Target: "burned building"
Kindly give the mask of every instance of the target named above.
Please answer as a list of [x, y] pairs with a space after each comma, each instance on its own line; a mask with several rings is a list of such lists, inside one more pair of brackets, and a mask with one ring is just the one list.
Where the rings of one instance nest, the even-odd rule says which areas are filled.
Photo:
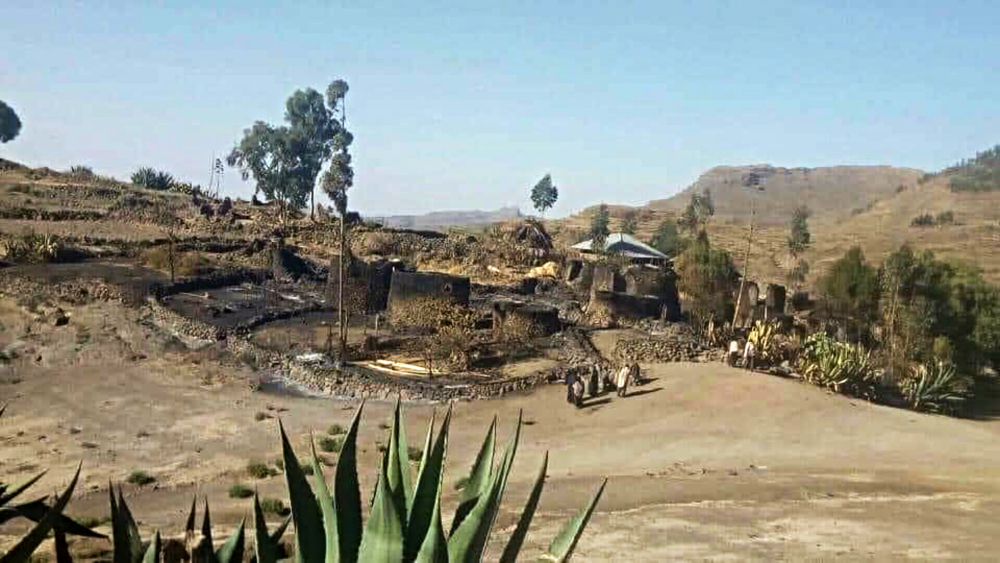
[[391, 321], [397, 326], [427, 326], [432, 329], [433, 319], [450, 309], [468, 309], [471, 287], [469, 278], [433, 272], [410, 272], [398, 270], [392, 273], [387, 306], [387, 310]]

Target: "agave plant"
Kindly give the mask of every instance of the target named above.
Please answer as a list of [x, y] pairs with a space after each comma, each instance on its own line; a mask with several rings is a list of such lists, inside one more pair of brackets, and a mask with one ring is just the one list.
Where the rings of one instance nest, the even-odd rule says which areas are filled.
[[943, 362], [939, 362], [916, 366], [909, 377], [902, 380], [900, 387], [909, 405], [915, 410], [945, 414], [954, 414], [970, 396], [969, 389], [966, 381], [959, 375], [954, 366]]
[[146, 186], [150, 188], [163, 191], [169, 190], [175, 185], [175, 180], [172, 175], [164, 171], [160, 171], [155, 173], [151, 183]]
[[761, 365], [772, 365], [778, 363], [780, 352], [777, 336], [777, 324], [773, 322], [765, 322], [757, 321], [748, 336], [748, 342], [752, 343]]
[[147, 167], [142, 167], [131, 175], [131, 182], [136, 185], [149, 187], [153, 184], [156, 176], [156, 172], [154, 169]]
[[804, 344], [803, 351], [799, 359], [799, 369], [805, 381], [842, 393], [870, 399], [876, 399], [880, 376], [874, 365], [871, 354], [864, 347], [835, 341], [824, 334], [816, 334], [809, 337]]
[[[44, 476], [44, 471], [20, 485], [13, 487], [0, 483], [0, 524], [16, 518], [24, 518], [35, 522], [35, 526], [0, 558], [0, 563], [20, 563], [28, 561], [33, 553], [51, 532], [55, 531], [56, 537], [62, 537], [64, 543], [67, 534], [99, 538], [105, 538], [102, 534], [97, 533], [65, 516], [63, 512], [71, 497], [80, 473], [79, 467], [67, 488], [57, 498], [52, 506], [46, 505], [46, 496], [19, 505], [11, 502], [24, 493]], [[0, 407], [0, 418], [6, 410], [6, 404]]]
[[[445, 532], [441, 516], [441, 492], [451, 413], [449, 409], [435, 437], [433, 417], [429, 426], [416, 480], [411, 480], [407, 442], [401, 418], [401, 408], [397, 401], [387, 447], [384, 453], [367, 521], [363, 523], [356, 458], [356, 441], [363, 404], [357, 411], [342, 445], [331, 491], [323, 478], [322, 469], [313, 445], [311, 458], [316, 485], [311, 489], [282, 426], [281, 435], [285, 473], [295, 526], [298, 560], [306, 563], [361, 562], [480, 562], [486, 552], [515, 456], [521, 425], [520, 417], [511, 441], [500, 457], [496, 457], [496, 419], [492, 424], [472, 468], [449, 532]], [[568, 561], [604, 489], [604, 482], [586, 509], [568, 522], [541, 559], [548, 561]], [[516, 561], [534, 514], [543, 487], [547, 464], [546, 454], [526, 505], [499, 560], [506, 563]], [[274, 563], [268, 552], [258, 546], [258, 563]]]

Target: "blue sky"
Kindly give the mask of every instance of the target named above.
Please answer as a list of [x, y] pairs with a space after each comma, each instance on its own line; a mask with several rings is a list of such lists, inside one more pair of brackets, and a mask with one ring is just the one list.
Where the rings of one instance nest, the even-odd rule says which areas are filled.
[[[322, 89], [335, 77], [349, 81], [348, 120], [355, 137], [356, 183], [351, 205], [367, 215], [519, 205], [528, 210], [527, 190], [548, 171], [563, 194], [553, 213], [560, 216], [601, 201], [633, 204], [673, 195], [714, 165], [764, 163], [785, 166], [884, 164], [936, 169], [1000, 142], [1000, 31], [1000, 2], [894, 2], [510, 2], [400, 3], [364, 2], [57, 2], [0, 2], [0, 98], [16, 109], [25, 125], [19, 138], [0, 147], [0, 156], [39, 166], [91, 165], [99, 172], [124, 177], [141, 165], [163, 168], [190, 182], [207, 183], [212, 155], [223, 156], [254, 120], [281, 121], [285, 99], [298, 87]], [[247, 197], [253, 188], [227, 169], [224, 192]]]

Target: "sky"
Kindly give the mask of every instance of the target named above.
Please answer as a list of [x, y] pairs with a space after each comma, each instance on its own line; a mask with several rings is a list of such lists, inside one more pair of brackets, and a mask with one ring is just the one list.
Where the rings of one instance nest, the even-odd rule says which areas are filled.
[[[551, 215], [563, 216], [600, 202], [638, 204], [676, 194], [712, 166], [767, 163], [782, 167], [877, 164], [938, 169], [1000, 142], [1000, 2], [986, 1], [690, 2], [490, 2], [176, 1], [67, 2], [0, 2], [0, 98], [14, 108], [24, 124], [19, 138], [0, 146], [0, 157], [57, 170], [80, 164], [123, 179], [141, 165], [164, 169], [185, 181], [207, 185], [213, 156], [224, 157], [254, 120], [281, 123], [286, 98], [299, 88], [325, 89], [337, 77], [350, 82], [347, 110], [356, 175], [350, 206], [369, 216], [516, 205], [528, 212], [530, 187], [547, 172], [561, 191]], [[222, 188], [225, 195], [249, 197], [254, 187], [227, 168]]]

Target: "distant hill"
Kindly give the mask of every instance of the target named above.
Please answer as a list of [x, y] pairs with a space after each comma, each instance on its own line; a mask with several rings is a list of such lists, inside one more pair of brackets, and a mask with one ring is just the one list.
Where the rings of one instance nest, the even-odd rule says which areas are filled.
[[[875, 202], [893, 196], [900, 187], [914, 186], [924, 173], [916, 169], [885, 166], [843, 166], [812, 168], [785, 168], [767, 165], [721, 166], [713, 168], [702, 174], [694, 184], [671, 198], [650, 201], [647, 207], [655, 211], [681, 212], [690, 200], [690, 194], [710, 190], [715, 203], [717, 218], [748, 218], [751, 211], [751, 197], [757, 198], [757, 219], [763, 223], [787, 223], [794, 208], [803, 204], [809, 207], [817, 219], [843, 220], [863, 211]], [[753, 175], [757, 175], [764, 190], [758, 191], [745, 187], [745, 182]]]
[[382, 217], [374, 217], [386, 226], [400, 228], [423, 229], [430, 229], [448, 227], [461, 227], [483, 225], [511, 219], [522, 217], [518, 207], [504, 207], [493, 211], [443, 211], [433, 212], [421, 215], [398, 215]]

